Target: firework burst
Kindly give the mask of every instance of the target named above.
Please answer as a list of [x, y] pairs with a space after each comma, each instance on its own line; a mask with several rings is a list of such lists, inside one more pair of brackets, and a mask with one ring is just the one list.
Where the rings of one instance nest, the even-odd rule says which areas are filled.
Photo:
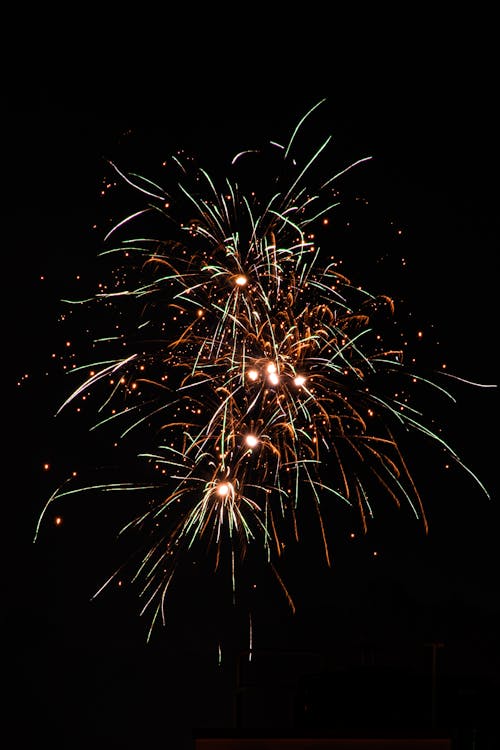
[[[44, 508], [66, 496], [90, 490], [142, 491], [148, 499], [144, 508], [122, 530], [135, 529], [142, 544], [133, 579], [140, 582], [145, 611], [152, 611], [152, 623], [164, 615], [166, 594], [184, 555], [203, 546], [213, 553], [215, 569], [221, 566], [228, 550], [234, 595], [236, 561], [242, 561], [251, 545], [258, 548], [294, 608], [293, 600], [276, 567], [287, 539], [300, 539], [299, 509], [302, 504], [311, 504], [318, 522], [318, 540], [330, 565], [330, 553], [324, 509], [339, 503], [354, 507], [365, 530], [377, 498], [388, 497], [398, 506], [405, 503], [427, 527], [422, 501], [400, 445], [400, 436], [415, 431], [435, 444], [486, 490], [439, 433], [424, 423], [421, 413], [410, 402], [416, 384], [452, 399], [444, 386], [408, 369], [402, 347], [386, 344], [382, 333], [395, 314], [391, 297], [368, 291], [340, 273], [339, 257], [329, 257], [318, 241], [318, 230], [338, 206], [337, 179], [370, 158], [362, 158], [323, 180], [316, 177], [329, 137], [303, 162], [295, 158], [294, 147], [302, 127], [321, 102], [302, 117], [286, 145], [271, 143], [265, 150], [240, 152], [230, 164], [230, 176], [221, 181], [178, 155], [168, 162], [170, 189], [137, 174], [124, 173], [112, 164], [116, 176], [144, 197], [144, 206], [120, 219], [106, 235], [102, 255], [112, 264], [113, 281], [87, 300], [66, 301], [91, 308], [101, 320], [113, 319], [113, 331], [94, 341], [95, 350], [106, 354], [71, 370], [85, 375], [60, 408], [97, 393], [99, 400], [95, 428], [109, 426], [121, 440], [134, 432], [146, 436], [140, 457], [151, 472], [150, 481], [58, 488]], [[275, 170], [260, 192], [242, 187], [237, 172], [251, 161], [255, 182], [263, 181], [259, 158]]]

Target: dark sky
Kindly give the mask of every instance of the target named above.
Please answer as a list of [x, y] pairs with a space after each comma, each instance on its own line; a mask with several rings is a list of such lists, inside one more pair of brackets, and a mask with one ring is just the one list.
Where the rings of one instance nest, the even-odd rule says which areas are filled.
[[[275, 61], [255, 66], [217, 58], [209, 65], [201, 51], [194, 72], [184, 67], [179, 49], [163, 75], [156, 64], [135, 70], [130, 49], [126, 71], [112, 54], [113, 64], [67, 69], [62, 59], [11, 78], [5, 98], [3, 151], [8, 176], [3, 207], [6, 297], [8, 449], [6, 503], [13, 518], [4, 531], [7, 543], [3, 604], [5, 659], [13, 665], [9, 685], [24, 748], [49, 737], [53, 747], [143, 747], [161, 737], [165, 747], [190, 747], [191, 733], [202, 728], [229, 732], [235, 725], [236, 670], [241, 658], [241, 680], [251, 684], [241, 695], [240, 728], [292, 731], [307, 723], [301, 691], [323, 675], [322, 699], [312, 697], [311, 731], [332, 731], [332, 703], [350, 694], [366, 707], [379, 691], [390, 702], [404, 689], [414, 707], [406, 723], [430, 725], [431, 643], [443, 643], [438, 656], [443, 726], [460, 724], [458, 705], [463, 700], [471, 714], [463, 726], [488, 724], [488, 706], [482, 696], [498, 683], [497, 496], [493, 428], [496, 394], [461, 387], [456, 411], [446, 414], [453, 443], [490, 489], [491, 503], [461, 474], [446, 482], [424, 467], [419, 471], [431, 526], [428, 537], [404, 515], [390, 514], [375, 525], [366, 538], [350, 546], [341, 532], [331, 571], [318, 566], [314, 553], [294, 562], [293, 572], [301, 608], [294, 618], [269, 589], [252, 616], [254, 660], [247, 664], [248, 611], [238, 612], [204, 593], [203, 578], [185, 581], [186, 591], [167, 626], [146, 646], [145, 623], [132, 596], [115, 590], [90, 604], [89, 600], [112, 562], [113, 520], [94, 502], [65, 509], [63, 528], [49, 528], [33, 546], [33, 524], [55, 481], [42, 470], [48, 455], [59, 477], [90, 448], [69, 420], [54, 421], [61, 382], [49, 360], [60, 344], [57, 317], [66, 282], [94, 261], [98, 243], [91, 228], [101, 208], [98, 195], [106, 158], [143, 173], [177, 147], [195, 148], [212, 166], [255, 141], [284, 138], [309, 107], [324, 96], [327, 101], [320, 116], [321, 135], [333, 133], [340, 164], [370, 154], [374, 161], [346, 185], [371, 199], [375, 226], [403, 225], [408, 266], [401, 279], [389, 261], [388, 287], [404, 297], [419, 319], [434, 326], [432, 335], [458, 375], [481, 382], [495, 383], [496, 250], [492, 73], [486, 51], [472, 59], [460, 46], [423, 38], [421, 44], [392, 46], [383, 61], [373, 53], [339, 57], [309, 53], [306, 60], [286, 59], [275, 50]], [[363, 731], [370, 722], [348, 710], [333, 723]], [[368, 698], [362, 697], [377, 669], [387, 676]], [[379, 724], [390, 724], [390, 713], [380, 699]], [[404, 680], [413, 674], [413, 692]]]

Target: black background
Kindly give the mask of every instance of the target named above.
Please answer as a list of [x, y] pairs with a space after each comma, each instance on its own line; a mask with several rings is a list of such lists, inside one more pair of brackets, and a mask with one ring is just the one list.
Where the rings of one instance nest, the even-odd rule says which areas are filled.
[[[106, 158], [144, 174], [177, 147], [195, 148], [212, 170], [237, 151], [269, 139], [283, 140], [310, 106], [325, 97], [317, 130], [334, 136], [339, 165], [369, 154], [374, 160], [345, 185], [370, 199], [377, 228], [404, 227], [403, 238], [392, 252], [408, 259], [405, 269], [388, 259], [387, 292], [405, 299], [454, 373], [478, 382], [496, 383], [497, 258], [495, 160], [494, 77], [486, 18], [400, 19], [372, 28], [370, 22], [329, 25], [311, 10], [306, 19], [293, 18], [286, 30], [280, 18], [257, 17], [242, 36], [242, 20], [226, 31], [207, 29], [200, 18], [169, 21], [163, 34], [80, 36], [76, 53], [74, 31], [33, 49], [16, 25], [17, 43], [5, 66], [3, 243], [6, 398], [5, 551], [3, 609], [6, 686], [19, 747], [131, 747], [191, 748], [194, 732], [362, 733], [404, 730], [452, 733], [464, 747], [492, 747], [499, 684], [495, 392], [460, 387], [457, 406], [445, 415], [450, 442], [490, 489], [491, 502], [460, 471], [443, 480], [423, 455], [418, 474], [431, 528], [428, 536], [404, 514], [390, 514], [374, 524], [366, 538], [348, 542], [349, 521], [337, 534], [333, 568], [324, 569], [314, 549], [294, 564], [294, 589], [301, 606], [294, 617], [267, 583], [252, 616], [253, 654], [248, 662], [248, 611], [237, 611], [204, 593], [205, 570], [185, 579], [167, 624], [146, 644], [147, 625], [132, 594], [114, 590], [89, 603], [112, 563], [115, 516], [93, 500], [64, 509], [62, 528], [47, 527], [35, 546], [32, 540], [37, 517], [50, 492], [73, 465], [92, 460], [92, 444], [69, 419], [53, 420], [64, 387], [50, 357], [63, 346], [56, 319], [69, 282], [93, 263], [100, 242], [92, 227], [103, 210], [99, 195]], [[381, 248], [362, 233], [367, 267]], [[436, 649], [436, 694], [432, 694], [432, 643]]]

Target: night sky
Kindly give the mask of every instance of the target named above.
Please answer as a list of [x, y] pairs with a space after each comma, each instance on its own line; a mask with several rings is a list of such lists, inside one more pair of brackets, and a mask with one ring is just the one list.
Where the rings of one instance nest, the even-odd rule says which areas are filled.
[[[383, 63], [370, 57], [332, 58], [293, 64], [283, 58], [267, 66], [232, 65], [232, 78], [215, 61], [196, 77], [174, 65], [164, 77], [153, 64], [144, 73], [115, 64], [67, 71], [60, 60], [12, 79], [5, 98], [3, 233], [7, 394], [7, 424], [4, 502], [10, 519], [4, 526], [7, 553], [3, 588], [4, 657], [18, 747], [31, 748], [43, 740], [58, 748], [192, 747], [195, 733], [367, 734], [395, 730], [453, 733], [465, 742], [476, 736], [477, 748], [490, 747], [499, 682], [498, 521], [495, 421], [497, 398], [494, 390], [457, 386], [457, 405], [442, 412], [450, 443], [490, 490], [491, 501], [458, 469], [443, 477], [428, 451], [410, 447], [429, 522], [429, 534], [406, 511], [381, 510], [365, 536], [350, 537], [353, 522], [346, 516], [333, 531], [333, 566], [327, 569], [315, 544], [309, 543], [288, 565], [298, 609], [294, 616], [266, 578], [252, 614], [252, 662], [248, 662], [249, 610], [234, 610], [222, 596], [210, 594], [210, 570], [187, 571], [180, 579], [167, 624], [146, 644], [147, 625], [133, 592], [114, 588], [89, 601], [117, 563], [115, 537], [125, 510], [98, 497], [76, 498], [49, 514], [36, 545], [32, 543], [37, 518], [51, 491], [74, 469], [100, 463], [100, 441], [73, 415], [53, 416], [69, 389], [56, 363], [66, 346], [59, 321], [62, 297], [75, 292], [77, 275], [91, 280], [108, 205], [100, 194], [110, 159], [125, 169], [151, 175], [163, 158], [179, 148], [193, 149], [210, 171], [222, 170], [236, 151], [288, 136], [302, 114], [320, 99], [327, 98], [315, 124], [320, 138], [332, 133], [339, 166], [369, 154], [373, 159], [342, 182], [346, 210], [357, 223], [339, 253], [347, 270], [411, 310], [410, 331], [424, 330], [422, 357], [474, 382], [495, 384], [497, 256], [492, 76], [486, 52], [471, 61], [458, 44], [441, 47], [434, 38], [432, 47], [395, 45]], [[442, 644], [437, 651], [436, 703], [432, 703], [432, 644]], [[360, 199], [368, 200], [370, 209], [359, 210]]]

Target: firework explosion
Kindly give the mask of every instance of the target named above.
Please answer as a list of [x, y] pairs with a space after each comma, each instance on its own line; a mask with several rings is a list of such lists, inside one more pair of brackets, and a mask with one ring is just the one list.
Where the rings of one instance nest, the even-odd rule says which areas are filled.
[[146, 492], [147, 504], [121, 531], [135, 529], [142, 541], [134, 576], [153, 622], [164, 617], [165, 597], [183, 556], [202, 549], [210, 552], [216, 569], [229, 564], [234, 594], [237, 568], [251, 547], [258, 548], [293, 608], [294, 604], [277, 567], [286, 539], [300, 540], [299, 507], [307, 502], [313, 508], [327, 564], [330, 556], [324, 509], [339, 503], [354, 507], [366, 531], [376, 497], [388, 497], [398, 506], [405, 503], [426, 528], [424, 508], [401, 447], [401, 436], [413, 431], [432, 441], [486, 490], [440, 435], [424, 423], [409, 397], [417, 385], [452, 398], [444, 387], [407, 369], [402, 347], [387, 345], [381, 332], [395, 314], [391, 297], [369, 292], [339, 272], [339, 257], [326, 258], [317, 236], [337, 205], [336, 182], [344, 173], [368, 159], [360, 159], [324, 180], [315, 176], [329, 137], [302, 164], [294, 155], [294, 146], [303, 125], [317, 104], [299, 122], [286, 146], [271, 142], [266, 151], [241, 151], [231, 162], [232, 175], [242, 168], [261, 174], [254, 161], [262, 157], [278, 167], [261, 192], [242, 189], [239, 177], [226, 178], [221, 184], [207, 172], [176, 156], [168, 164], [172, 186], [168, 190], [138, 174], [125, 174], [113, 165], [115, 175], [141, 194], [146, 205], [120, 219], [106, 235], [102, 254], [114, 268], [112, 281], [89, 299], [68, 302], [91, 307], [103, 321], [113, 320], [112, 334], [95, 339], [94, 347], [106, 353], [95, 361], [72, 368], [72, 373], [84, 373], [83, 380], [60, 407], [99, 393], [97, 427], [111, 426], [121, 440], [133, 432], [144, 434], [146, 449], [139, 454], [152, 478], [148, 482], [108, 483], [72, 488], [66, 484], [56, 490], [41, 515], [57, 499], [92, 489]]

